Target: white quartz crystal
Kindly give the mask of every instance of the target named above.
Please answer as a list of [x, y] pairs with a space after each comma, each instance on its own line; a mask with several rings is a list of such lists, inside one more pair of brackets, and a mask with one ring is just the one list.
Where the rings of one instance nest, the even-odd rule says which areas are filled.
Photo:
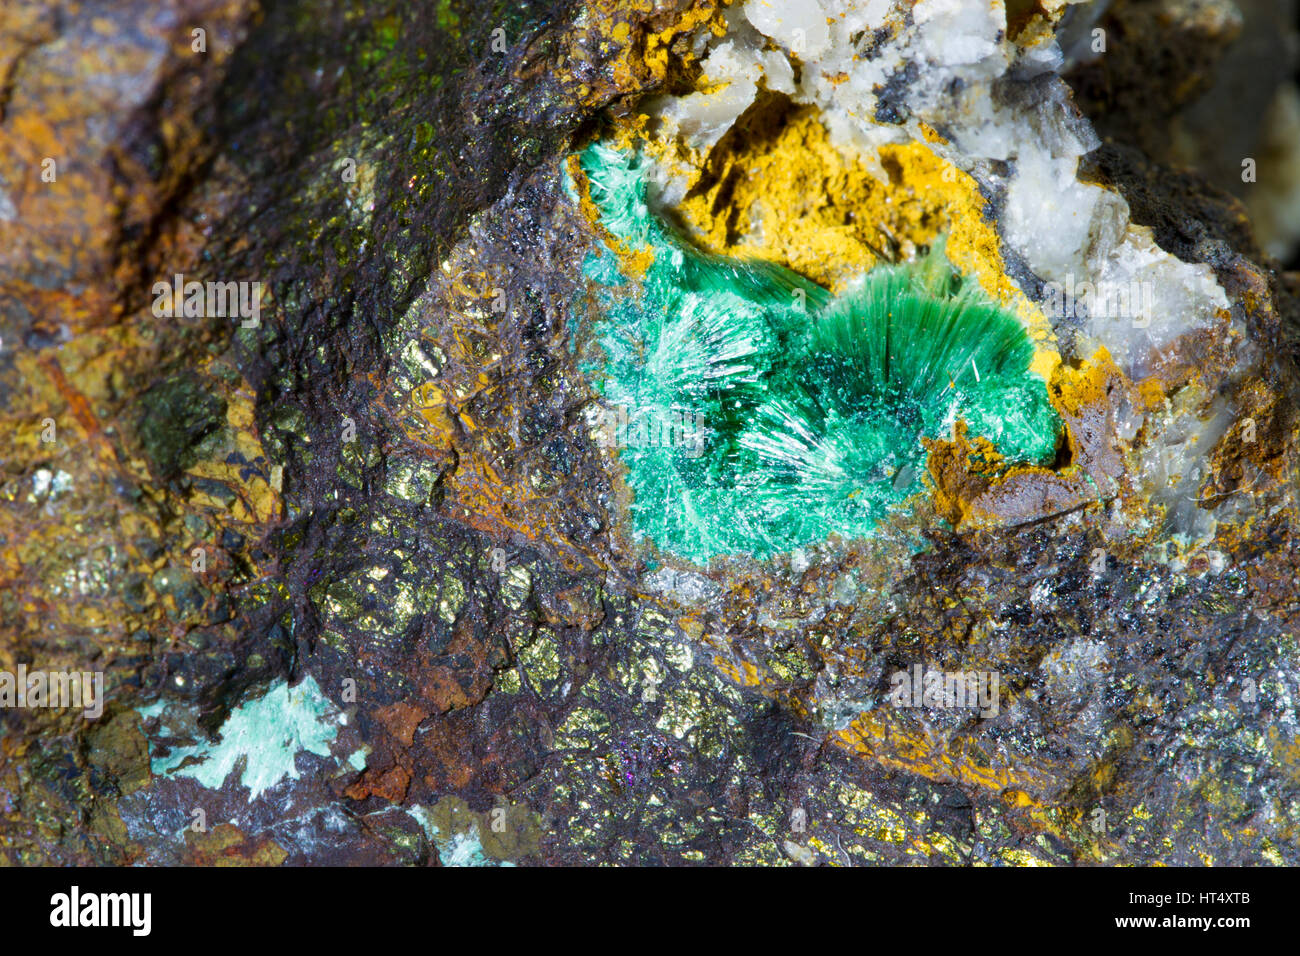
[[762, 70], [765, 75], [768, 89], [792, 95], [795, 91], [794, 74], [793, 69], [788, 60], [781, 52], [773, 50], [760, 52], [758, 56]]
[[747, 0], [744, 6], [745, 16], [754, 27], [764, 35], [773, 39], [802, 59], [811, 59], [819, 56], [827, 50], [831, 42], [825, 12], [817, 0]]
[[658, 115], [663, 119], [674, 124], [683, 139], [692, 149], [707, 153], [753, 102], [758, 90], [757, 86], [753, 81], [742, 77], [730, 80], [722, 89], [707, 93], [699, 92], [675, 99], [663, 105]]

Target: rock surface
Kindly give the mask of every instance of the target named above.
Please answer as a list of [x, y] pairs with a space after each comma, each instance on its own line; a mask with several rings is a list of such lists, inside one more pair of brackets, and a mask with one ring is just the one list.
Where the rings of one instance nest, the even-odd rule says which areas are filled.
[[[0, 861], [11, 863], [871, 864], [1300, 863], [1296, 346], [1298, 281], [1256, 244], [1250, 184], [1221, 181], [1258, 151], [1258, 186], [1293, 204], [1288, 154], [1236, 113], [1241, 132], [1190, 151], [1163, 128], [1206, 129], [1189, 77], [1203, 77], [1214, 108], [1213, 64], [1233, 73], [1232, 37], [1256, 35], [1257, 4], [775, 0], [507, 4], [203, 0], [16, 3], [0, 17], [0, 394], [0, 670], [101, 672], [104, 709], [0, 708]], [[1051, 467], [990, 470], [962, 427], [928, 448], [928, 489], [877, 536], [693, 566], [632, 533], [622, 459], [591, 427], [600, 399], [579, 359], [601, 312], [583, 263], [609, 239], [568, 181], [569, 156], [596, 137], [620, 138], [653, 156], [661, 211], [711, 255], [759, 255], [832, 290], [885, 258], [912, 258], [945, 233], [952, 261], [1023, 322], [1065, 435]], [[258, 283], [256, 317], [160, 308], [155, 283]], [[997, 677], [983, 711], [897, 696], [917, 668]], [[1259, 97], [1286, 99], [1283, 52]], [[1287, 217], [1279, 216], [1264, 245], [1287, 254]], [[1097, 290], [1138, 290], [1124, 305]]]

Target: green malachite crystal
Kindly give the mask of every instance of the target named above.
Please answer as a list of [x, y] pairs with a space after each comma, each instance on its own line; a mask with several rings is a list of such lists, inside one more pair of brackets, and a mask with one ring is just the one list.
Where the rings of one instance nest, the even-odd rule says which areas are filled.
[[651, 211], [646, 202], [645, 160], [595, 143], [579, 157], [603, 226], [635, 252], [650, 247], [654, 259], [636, 290], [613, 252], [592, 254], [585, 270], [601, 289], [600, 360], [585, 369], [619, 424], [618, 440], [633, 494], [634, 532], [672, 554], [702, 564], [713, 556], [741, 553], [763, 558], [838, 535], [848, 539], [872, 535], [887, 512], [925, 490], [926, 438], [950, 438], [956, 420], [965, 419], [971, 436], [984, 436], [1008, 462], [1047, 464], [1055, 457], [1061, 426], [1041, 378], [1029, 371], [1033, 348], [1020, 322], [953, 270], [940, 242], [914, 263], [874, 268], [838, 298], [785, 268], [703, 253]]

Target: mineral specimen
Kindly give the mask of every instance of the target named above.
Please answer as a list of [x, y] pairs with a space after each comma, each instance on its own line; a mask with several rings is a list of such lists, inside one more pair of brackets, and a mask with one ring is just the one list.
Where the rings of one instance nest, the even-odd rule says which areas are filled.
[[[703, 255], [652, 218], [645, 201], [642, 170], [618, 153], [595, 144], [579, 165], [589, 197], [632, 267], [648, 254], [641, 301], [628, 301], [620, 291], [605, 297], [602, 310], [613, 315], [599, 341], [609, 357], [602, 390], [605, 401], [628, 412], [621, 439], [634, 498], [633, 517], [636, 528], [668, 550], [698, 562], [736, 551], [763, 557], [823, 541], [832, 533], [849, 540], [873, 535], [888, 506], [922, 492], [923, 437], [942, 438], [960, 417], [996, 456], [1015, 462], [1050, 463], [1056, 456], [1059, 425], [1042, 380], [1028, 371], [1033, 349], [1017, 318], [998, 309], [977, 287], [953, 276], [939, 243], [914, 265], [877, 267], [837, 299], [781, 268]], [[594, 255], [586, 270], [601, 282], [616, 267]], [[688, 434], [673, 423], [689, 420], [699, 424]]]
[[336, 0], [137, 0], [106, 5], [18, 0], [0, 10], [0, 496], [0, 675], [39, 675], [61, 706], [0, 706], [0, 862], [23, 864], [1294, 864], [1300, 861], [1297, 338], [1295, 4], [1253, 0], [602, 0], [578, 5]]

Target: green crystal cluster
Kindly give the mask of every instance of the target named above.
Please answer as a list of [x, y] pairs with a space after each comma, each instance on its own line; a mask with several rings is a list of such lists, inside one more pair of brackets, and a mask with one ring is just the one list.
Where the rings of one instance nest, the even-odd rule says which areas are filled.
[[[620, 430], [620, 450], [634, 498], [632, 513], [635, 534], [678, 556], [701, 564], [716, 555], [743, 553], [762, 558], [838, 535], [847, 539], [871, 536], [887, 513], [922, 491], [927, 453], [921, 438], [950, 438], [957, 419], [965, 419], [970, 435], [986, 438], [1007, 462], [1047, 464], [1055, 457], [1061, 425], [1040, 377], [1029, 371], [1033, 348], [1020, 322], [950, 266], [940, 241], [914, 263], [876, 267], [839, 297], [772, 263], [714, 256], [697, 249], [647, 204], [645, 159], [596, 143], [583, 150], [579, 160], [602, 225], [633, 253], [649, 248], [654, 258], [639, 283], [630, 282], [624, 261], [611, 251], [592, 253], [585, 270], [600, 290], [599, 359], [584, 368], [609, 407], [636, 426]], [[693, 435], [683, 423], [699, 423]]]

